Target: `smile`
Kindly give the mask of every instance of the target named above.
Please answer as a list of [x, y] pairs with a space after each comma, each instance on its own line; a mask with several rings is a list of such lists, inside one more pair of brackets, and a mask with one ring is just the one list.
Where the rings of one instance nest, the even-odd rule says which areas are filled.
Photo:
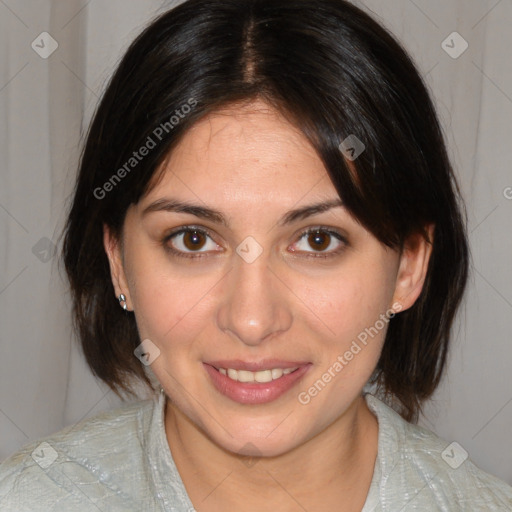
[[222, 368], [217, 369], [222, 375], [226, 375], [232, 380], [240, 382], [253, 382], [266, 383], [280, 378], [284, 375], [286, 375], [298, 369], [298, 367], [293, 368], [288, 368], [284, 369], [280, 368], [275, 368], [254, 372], [246, 370], [237, 370], [230, 368], [226, 369]]
[[240, 404], [262, 404], [271, 402], [284, 395], [297, 385], [313, 364], [309, 363], [297, 363], [271, 362], [260, 364], [253, 364], [236, 361], [211, 363], [202, 364], [210, 378], [209, 380], [215, 390], [225, 397]]

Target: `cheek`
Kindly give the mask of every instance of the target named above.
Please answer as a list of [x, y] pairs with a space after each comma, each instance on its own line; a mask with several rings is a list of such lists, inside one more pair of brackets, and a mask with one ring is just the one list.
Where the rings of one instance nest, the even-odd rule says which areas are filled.
[[329, 338], [317, 336], [316, 346], [321, 354], [315, 371], [300, 389], [297, 398], [302, 407], [312, 407], [307, 411], [324, 411], [317, 415], [321, 424], [325, 426], [335, 419], [340, 411], [344, 411], [360, 392], [371, 376], [378, 362], [389, 323], [389, 308], [393, 293], [393, 281], [390, 277], [389, 268], [385, 270], [381, 264], [366, 265], [362, 263], [340, 274], [339, 278], [323, 289], [324, 294], [317, 288], [308, 289], [308, 296], [316, 308], [315, 313], [324, 321], [329, 333]]
[[[337, 350], [342, 348], [361, 333], [372, 327], [390, 308], [394, 291], [393, 272], [385, 260], [376, 258], [364, 260], [360, 258], [355, 258], [348, 265], [326, 279], [319, 281], [315, 285], [310, 281], [306, 280], [300, 292], [300, 297], [307, 297], [306, 303], [310, 310], [309, 317], [315, 318], [318, 325], [318, 318], [322, 319], [323, 329], [335, 343]], [[379, 322], [379, 330], [384, 330]]]
[[132, 259], [126, 262], [127, 270], [132, 278], [130, 289], [137, 325], [141, 339], [149, 338], [162, 349], [172, 344], [173, 350], [186, 345], [197, 336], [206, 326], [206, 320], [212, 316], [210, 294], [215, 282], [215, 277], [206, 273], [199, 275], [171, 266], [162, 249], [162, 255], [156, 255], [154, 251], [132, 252]]

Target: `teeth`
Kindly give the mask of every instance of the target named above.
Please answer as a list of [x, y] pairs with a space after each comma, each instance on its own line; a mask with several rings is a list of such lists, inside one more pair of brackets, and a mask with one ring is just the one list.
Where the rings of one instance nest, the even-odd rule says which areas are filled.
[[262, 370], [264, 371], [259, 371], [254, 373], [254, 380], [257, 382], [264, 383], [269, 382], [273, 379], [272, 374], [272, 370]]
[[243, 370], [239, 370], [237, 371], [238, 381], [241, 382], [254, 382], [255, 374], [252, 372]]
[[282, 369], [276, 368], [277, 369], [272, 369], [271, 372], [272, 379], [276, 379], [281, 377], [282, 376], [284, 372]]
[[246, 383], [250, 382], [267, 383], [280, 378], [284, 375], [286, 375], [296, 370], [298, 367], [290, 368], [285, 369], [277, 368], [264, 370], [255, 372], [244, 370], [240, 370], [219, 368], [219, 372], [224, 375], [227, 375], [230, 379], [241, 382]]

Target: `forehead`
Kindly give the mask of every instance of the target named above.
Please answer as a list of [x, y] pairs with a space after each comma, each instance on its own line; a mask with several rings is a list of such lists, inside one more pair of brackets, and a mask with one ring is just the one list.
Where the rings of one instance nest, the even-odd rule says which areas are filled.
[[250, 202], [254, 201], [297, 202], [303, 195], [313, 199], [321, 199], [339, 197], [322, 162], [306, 137], [276, 110], [262, 101], [256, 101], [249, 104], [219, 110], [202, 119], [189, 129], [164, 162], [162, 179], [148, 194], [147, 201], [172, 191], [173, 195], [193, 196], [206, 202], [214, 196], [217, 204], [221, 205], [227, 201]]

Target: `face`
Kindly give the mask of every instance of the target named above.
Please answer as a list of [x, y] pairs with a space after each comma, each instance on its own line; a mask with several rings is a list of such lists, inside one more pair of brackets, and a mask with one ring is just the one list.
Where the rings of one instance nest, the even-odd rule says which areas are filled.
[[[109, 256], [116, 293], [125, 293], [129, 309], [134, 311], [141, 340], [149, 339], [161, 352], [150, 366], [166, 392], [173, 407], [219, 445], [234, 453], [253, 444], [261, 455], [279, 455], [311, 439], [345, 414], [361, 396], [361, 391], [377, 364], [390, 316], [412, 304], [421, 290], [429, 251], [419, 242], [401, 255], [385, 247], [344, 209], [323, 165], [305, 137], [276, 112], [261, 102], [246, 106], [215, 113], [191, 128], [165, 163], [165, 175], [143, 199], [127, 211], [121, 245], [105, 230], [105, 246]], [[196, 210], [176, 211], [177, 202], [196, 206]], [[330, 209], [303, 210], [318, 203], [331, 203]]]

